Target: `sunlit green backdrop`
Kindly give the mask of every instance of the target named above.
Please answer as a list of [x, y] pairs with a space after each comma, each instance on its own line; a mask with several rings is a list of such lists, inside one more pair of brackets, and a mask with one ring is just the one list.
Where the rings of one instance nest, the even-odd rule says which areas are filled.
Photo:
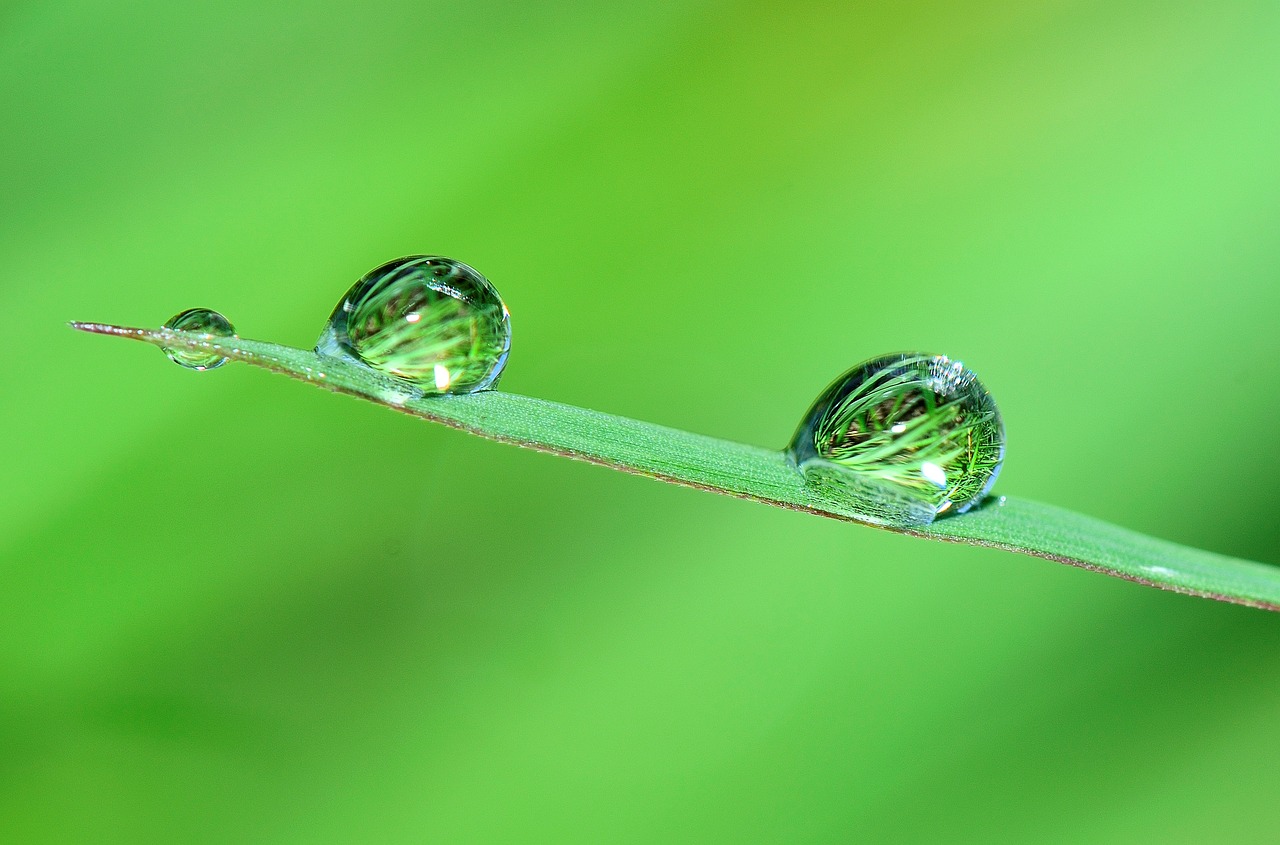
[[1280, 823], [1280, 616], [1166, 593], [1036, 559], [928, 542], [670, 486], [490, 443], [244, 367], [187, 373], [150, 348], [69, 332], [68, 318], [155, 325], [191, 305], [223, 310], [244, 335], [306, 346], [349, 283], [385, 259], [418, 251], [456, 256], [489, 275], [511, 306], [515, 345], [502, 388], [748, 442], [782, 446], [808, 403], [838, 372], [867, 357], [907, 348], [946, 353], [975, 368], [998, 398], [1010, 435], [1001, 492], [1051, 501], [1176, 541], [1276, 564], [1280, 401], [1280, 6], [1273, 0], [924, 3], [204, 3], [10, 1], [0, 6], [0, 432], [0, 839], [9, 842], [1088, 842], [1265, 840]]

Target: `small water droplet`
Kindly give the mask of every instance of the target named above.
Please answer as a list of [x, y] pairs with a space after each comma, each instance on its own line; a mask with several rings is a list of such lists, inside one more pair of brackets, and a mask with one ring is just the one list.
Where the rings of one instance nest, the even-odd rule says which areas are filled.
[[491, 388], [499, 379], [510, 351], [510, 315], [496, 290], [482, 275], [467, 265], [445, 257], [416, 255], [397, 259], [379, 266], [357, 281], [336, 307], [316, 346], [317, 353], [353, 357], [372, 368], [412, 384], [423, 394], [465, 394]]
[[964, 513], [987, 494], [999, 474], [1005, 450], [1004, 427], [994, 400], [970, 370], [945, 356], [905, 352], [869, 360], [842, 375], [811, 405], [788, 449], [814, 491], [848, 515], [899, 527], [926, 525], [939, 515]]
[[[196, 308], [186, 310], [176, 315], [164, 324], [165, 328], [177, 331], [202, 333], [208, 338], [234, 337], [235, 333], [234, 327], [222, 314], [209, 309]], [[181, 366], [199, 371], [211, 370], [221, 366], [229, 359], [215, 351], [199, 351], [183, 348], [173, 348], [165, 347], [164, 350], [170, 359]]]

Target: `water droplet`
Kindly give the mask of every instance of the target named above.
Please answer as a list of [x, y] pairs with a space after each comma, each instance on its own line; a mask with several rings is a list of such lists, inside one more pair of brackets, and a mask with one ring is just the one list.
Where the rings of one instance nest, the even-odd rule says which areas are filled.
[[812, 404], [788, 449], [813, 491], [844, 514], [899, 527], [926, 525], [939, 515], [963, 513], [986, 496], [1000, 472], [1005, 447], [1004, 428], [994, 400], [970, 370], [944, 356], [904, 352], [867, 361], [842, 375]]
[[[196, 308], [186, 310], [176, 315], [165, 323], [164, 327], [172, 330], [204, 334], [208, 338], [234, 337], [235, 333], [234, 327], [222, 314], [209, 309]], [[200, 371], [210, 370], [222, 366], [228, 359], [217, 352], [165, 347], [164, 351], [172, 361], [184, 367]]]
[[354, 357], [370, 367], [413, 384], [424, 394], [472, 393], [492, 387], [499, 379], [510, 351], [510, 315], [495, 288], [472, 267], [449, 258], [419, 255], [400, 258], [386, 263], [369, 272], [350, 289], [334, 311], [315, 349], [322, 354]]

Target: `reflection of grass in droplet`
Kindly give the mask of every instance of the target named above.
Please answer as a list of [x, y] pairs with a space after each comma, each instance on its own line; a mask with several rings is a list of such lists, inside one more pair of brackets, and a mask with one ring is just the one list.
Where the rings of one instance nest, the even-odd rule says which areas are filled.
[[[179, 313], [165, 323], [165, 328], [180, 331], [200, 332], [212, 337], [232, 337], [235, 333], [235, 329], [227, 318], [215, 311], [203, 308], [192, 308]], [[223, 365], [228, 359], [215, 352], [197, 352], [179, 349], [171, 349], [165, 348], [165, 352], [173, 362], [188, 369], [203, 370], [215, 369]]]
[[[814, 446], [821, 457], [867, 476], [902, 487], [938, 507], [949, 501], [962, 505], [981, 495], [1001, 459], [1000, 431], [994, 410], [981, 407], [965, 389], [978, 389], [967, 382], [957, 385], [928, 376], [932, 356], [914, 356], [893, 361], [868, 375], [822, 417], [814, 433]], [[946, 474], [945, 488], [929, 480], [926, 464], [939, 466]]]
[[[437, 367], [448, 371], [448, 385], [465, 386], [477, 383], [487, 375], [502, 352], [500, 324], [502, 316], [492, 307], [480, 307], [422, 286], [407, 292], [397, 287], [390, 286], [360, 305], [351, 322], [350, 336], [362, 358], [390, 372], [412, 380], [431, 382], [436, 379]], [[416, 320], [406, 319], [410, 315], [416, 316]]]

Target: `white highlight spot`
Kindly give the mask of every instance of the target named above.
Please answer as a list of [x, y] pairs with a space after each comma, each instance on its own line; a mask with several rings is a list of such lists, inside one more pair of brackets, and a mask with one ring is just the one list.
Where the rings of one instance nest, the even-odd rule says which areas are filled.
[[406, 321], [410, 323], [417, 323], [421, 318], [421, 314], [417, 312], [412, 312], [405, 316]]
[[451, 382], [451, 375], [449, 370], [446, 366], [440, 365], [435, 365], [434, 370], [434, 380], [436, 389], [443, 392], [447, 390]]
[[890, 429], [892, 433], [896, 434], [900, 434], [906, 431], [907, 427], [905, 423], [898, 423], [893, 425]]
[[947, 484], [947, 480], [945, 472], [941, 467], [936, 464], [930, 462], [926, 462], [921, 465], [921, 473], [926, 480], [941, 488], [945, 488]]

